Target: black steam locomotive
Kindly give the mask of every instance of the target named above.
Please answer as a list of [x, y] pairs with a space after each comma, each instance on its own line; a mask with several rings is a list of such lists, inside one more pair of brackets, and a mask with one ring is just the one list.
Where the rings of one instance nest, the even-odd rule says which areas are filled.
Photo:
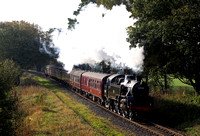
[[128, 118], [132, 119], [136, 116], [141, 113], [146, 113], [151, 111], [153, 104], [152, 106], [153, 101], [151, 97], [149, 97], [149, 89], [146, 83], [142, 81], [140, 77], [135, 77], [131, 75], [113, 74], [114, 75], [92, 72], [85, 71], [79, 70], [73, 70], [69, 73], [65, 70], [62, 68], [50, 65], [48, 65], [45, 70], [45, 74], [72, 87], [72, 89], [77, 91], [84, 95], [101, 104], [113, 111], [122, 115]]

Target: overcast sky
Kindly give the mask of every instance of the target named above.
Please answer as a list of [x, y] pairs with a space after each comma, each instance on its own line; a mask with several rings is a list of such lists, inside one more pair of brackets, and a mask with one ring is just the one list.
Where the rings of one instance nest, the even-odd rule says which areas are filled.
[[[60, 49], [60, 56], [59, 60], [63, 62], [67, 70], [71, 70], [71, 69], [74, 64], [95, 62], [99, 62], [103, 59], [109, 59], [117, 64], [125, 64], [133, 69], [137, 69], [142, 64], [143, 60], [142, 49], [136, 48], [129, 50], [129, 45], [126, 41], [127, 36], [126, 29], [128, 26], [133, 25], [133, 19], [129, 19], [130, 13], [126, 12], [125, 6], [119, 6], [115, 7], [110, 11], [106, 10], [103, 6], [97, 8], [96, 5], [90, 4], [82, 11], [78, 17], [79, 24], [77, 25], [75, 30], [71, 31], [67, 30], [67, 25], [68, 21], [67, 18], [74, 18], [73, 11], [77, 9], [80, 2], [80, 0], [0, 0], [1, 4], [0, 11], [0, 21], [18, 21], [23, 20], [28, 22], [37, 24], [42, 27], [45, 31], [51, 28], [62, 28], [62, 34], [54, 33], [54, 45]], [[105, 14], [104, 18], [101, 14]]]

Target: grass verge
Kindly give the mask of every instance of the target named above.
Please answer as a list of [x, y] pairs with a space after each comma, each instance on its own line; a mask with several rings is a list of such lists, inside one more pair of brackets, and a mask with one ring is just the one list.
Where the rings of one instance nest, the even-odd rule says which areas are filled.
[[187, 93], [187, 91], [182, 91], [182, 93], [178, 92], [171, 94], [172, 93], [168, 94], [167, 93], [163, 94], [154, 94], [154, 103], [155, 109], [153, 115], [153, 121], [156, 121], [163, 124], [187, 133], [187, 134], [196, 136], [200, 134], [200, 96], [193, 94]]
[[25, 73], [23, 77], [22, 83], [20, 87], [16, 88], [17, 95], [19, 99], [18, 102], [18, 113], [21, 117], [17, 122], [17, 126], [16, 134], [19, 135], [82, 135], [80, 136], [89, 135], [133, 135], [124, 131], [111, 123], [107, 120], [103, 118], [97, 116], [92, 112], [87, 107], [71, 97], [67, 92], [52, 84], [47, 80], [38, 76], [35, 76], [31, 74]]

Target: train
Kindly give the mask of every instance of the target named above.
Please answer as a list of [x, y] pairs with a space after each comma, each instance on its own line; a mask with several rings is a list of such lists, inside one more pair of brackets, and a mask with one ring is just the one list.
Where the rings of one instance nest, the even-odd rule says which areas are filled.
[[113, 111], [123, 116], [132, 120], [139, 115], [143, 115], [148, 113], [152, 111], [153, 107], [153, 99], [149, 95], [149, 88], [147, 84], [143, 82], [141, 77], [139, 76], [119, 74], [109, 74], [93, 72], [81, 70], [73, 70], [69, 73], [64, 69], [60, 67], [57, 67], [53, 65], [47, 65], [44, 71], [45, 75], [50, 77], [71, 87], [72, 90], [76, 91], [85, 96], [100, 104]]

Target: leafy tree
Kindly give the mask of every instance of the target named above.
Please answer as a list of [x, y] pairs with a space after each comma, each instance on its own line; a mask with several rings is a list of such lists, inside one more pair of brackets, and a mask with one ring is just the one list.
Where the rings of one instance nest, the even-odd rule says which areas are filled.
[[0, 61], [0, 97], [1, 99], [5, 98], [6, 94], [7, 96], [8, 91], [10, 91], [14, 85], [15, 84], [15, 80], [16, 80], [20, 73], [19, 68], [12, 60], [2, 60], [4, 61]]
[[75, 65], [74, 64], [73, 69], [78, 69], [91, 71], [92, 68], [91, 67], [88, 63], [84, 63], [82, 64]]
[[50, 29], [49, 31], [43, 32], [41, 28], [37, 25], [28, 23], [23, 21], [14, 21], [12, 22], [1, 22], [0, 25], [0, 53], [1, 59], [11, 59], [21, 67], [27, 69], [32, 67], [35, 66], [48, 64], [50, 60], [54, 60], [58, 57], [58, 53], [52, 42], [52, 35], [51, 35], [54, 30], [55, 29]]
[[98, 5], [104, 5], [108, 9], [112, 9], [113, 6], [122, 4], [126, 5], [128, 11], [132, 13], [131, 17], [137, 20], [133, 26], [128, 27], [128, 36], [127, 41], [130, 42], [130, 48], [137, 47], [144, 47], [144, 53], [145, 57], [144, 64], [144, 68], [148, 74], [152, 69], [153, 71], [158, 70], [163, 73], [160, 75], [167, 74], [171, 74], [178, 78], [183, 82], [189, 84], [193, 86], [197, 93], [200, 93], [200, 52], [200, 34], [199, 36], [200, 28], [200, 0], [138, 0], [83, 0], [79, 6], [78, 12], [73, 15], [78, 15], [82, 8], [89, 3], [95, 3]]
[[[132, 74], [136, 75], [136, 73], [130, 68], [126, 66], [124, 69], [124, 74], [130, 75], [134, 75]], [[139, 73], [138, 72], [138, 74], [139, 74]]]
[[14, 88], [15, 81], [19, 75], [19, 67], [15, 65], [15, 63], [11, 60], [3, 60], [5, 61], [0, 61], [0, 135], [13, 135], [15, 134], [14, 129], [15, 128], [13, 120], [14, 116], [14, 109], [16, 109], [15, 100], [11, 95], [11, 90], [13, 86]]
[[101, 66], [103, 74], [104, 73], [110, 73], [111, 71], [111, 62], [110, 61], [102, 60], [101, 62], [97, 63], [97, 66]]
[[113, 68], [111, 67], [111, 63], [109, 61], [103, 60], [101, 61], [96, 63], [95, 65], [86, 63], [75, 65], [74, 64], [73, 69], [77, 69], [89, 71], [98, 72], [109, 73], [113, 72], [117, 73], [119, 70], [117, 68]]
[[200, 4], [199, 0], [190, 1], [182, 0], [174, 0], [162, 1], [154, 0], [150, 1], [140, 0], [135, 0], [133, 6], [133, 11], [132, 16], [138, 19], [134, 25], [136, 26], [129, 27], [128, 33], [129, 37], [128, 40], [131, 44], [130, 47], [144, 46], [145, 54], [145, 61], [144, 63], [147, 70], [154, 69], [162, 70], [165, 73], [172, 74], [179, 79], [185, 83], [192, 85], [197, 92], [200, 93], [200, 64], [199, 66], [200, 59], [199, 55], [200, 51], [199, 40], [200, 25], [199, 27], [200, 19], [200, 10], [199, 12]]
[[[107, 9], [111, 10], [113, 6], [116, 6], [122, 4], [126, 5], [128, 11], [131, 11], [131, 7], [130, 4], [131, 6], [130, 1], [132, 4], [132, 0], [126, 1], [128, 0], [81, 0], [81, 4], [80, 2], [78, 9], [75, 11], [74, 11], [73, 15], [78, 16], [84, 7], [85, 7], [89, 4], [91, 3], [96, 4], [97, 4], [98, 8], [100, 5], [104, 5]], [[68, 29], [71, 30], [75, 29], [75, 25], [80, 23], [78, 21], [75, 17], [74, 19], [68, 18]], [[104, 15], [101, 16], [104, 17]]]

